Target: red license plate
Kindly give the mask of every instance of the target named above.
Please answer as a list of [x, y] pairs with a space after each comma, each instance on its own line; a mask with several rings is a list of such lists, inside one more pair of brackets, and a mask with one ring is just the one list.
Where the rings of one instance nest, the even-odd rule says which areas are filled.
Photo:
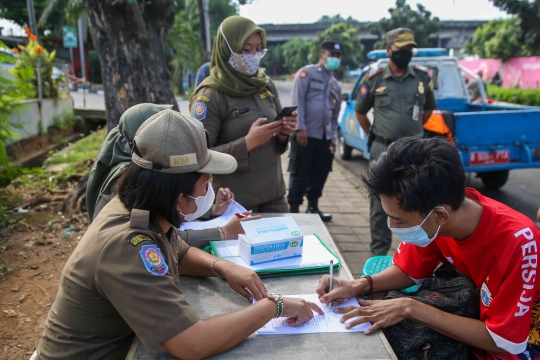
[[510, 163], [510, 149], [503, 149], [501, 150], [497, 150], [493, 152], [486, 151], [470, 152], [470, 165], [483, 165], [487, 164]]

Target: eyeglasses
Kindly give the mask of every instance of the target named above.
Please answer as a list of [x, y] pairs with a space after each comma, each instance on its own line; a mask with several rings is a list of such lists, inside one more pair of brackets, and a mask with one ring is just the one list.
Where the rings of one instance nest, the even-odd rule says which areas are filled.
[[253, 50], [242, 49], [242, 52], [244, 52], [248, 54], [258, 54], [256, 55], [260, 58], [262, 58], [267, 54], [268, 50], [268, 49], [264, 48], [266, 49], [256, 50], [254, 53]]

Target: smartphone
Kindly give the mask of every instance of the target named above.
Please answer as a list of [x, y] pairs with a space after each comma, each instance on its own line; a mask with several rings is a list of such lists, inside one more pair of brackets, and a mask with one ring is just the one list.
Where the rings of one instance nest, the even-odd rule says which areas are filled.
[[289, 107], [284, 107], [280, 112], [273, 120], [274, 121], [280, 120], [281, 119], [285, 116], [288, 116], [292, 114], [297, 108], [297, 106], [287, 106]]

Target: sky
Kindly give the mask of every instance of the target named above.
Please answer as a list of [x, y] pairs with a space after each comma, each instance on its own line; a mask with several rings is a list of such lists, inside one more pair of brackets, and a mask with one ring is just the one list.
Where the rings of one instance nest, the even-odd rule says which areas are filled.
[[[253, 0], [252, 4], [240, 6], [240, 15], [247, 17], [258, 24], [273, 23], [277, 24], [296, 23], [311, 23], [316, 21], [324, 15], [333, 15], [340, 14], [345, 18], [350, 16], [360, 21], [375, 21], [389, 16], [388, 9], [396, 4], [394, 0], [267, 0]], [[443, 20], [471, 20], [475, 19], [486, 20], [507, 17], [506, 13], [501, 11], [488, 0], [421, 0], [411, 1], [406, 1], [415, 10], [417, 2], [423, 4], [432, 14]]]

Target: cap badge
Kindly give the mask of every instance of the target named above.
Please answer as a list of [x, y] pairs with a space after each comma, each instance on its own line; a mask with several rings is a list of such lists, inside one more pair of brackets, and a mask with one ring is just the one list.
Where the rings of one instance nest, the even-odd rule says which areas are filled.
[[170, 167], [175, 167], [193, 165], [198, 163], [197, 161], [196, 154], [194, 153], [188, 153], [190, 154], [178, 155], [170, 156]]
[[340, 50], [340, 46], [337, 42], [334, 46], [334, 47], [336, 50]]

